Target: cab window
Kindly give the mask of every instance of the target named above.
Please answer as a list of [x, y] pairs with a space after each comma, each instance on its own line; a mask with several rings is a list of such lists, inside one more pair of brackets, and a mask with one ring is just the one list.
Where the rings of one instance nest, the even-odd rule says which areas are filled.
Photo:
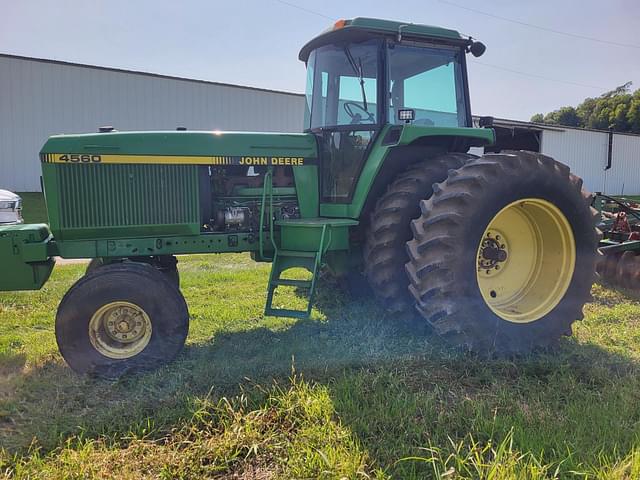
[[380, 41], [375, 40], [360, 43], [340, 45], [327, 45], [314, 50], [309, 57], [308, 64], [306, 115], [305, 116], [306, 127], [312, 129], [351, 125], [374, 125], [378, 123], [377, 85], [378, 69], [378, 56]]
[[389, 119], [391, 123], [403, 123], [398, 118], [398, 109], [412, 109], [416, 112], [413, 124], [432, 126], [459, 127], [468, 126], [463, 79], [460, 61], [462, 50], [454, 48], [399, 45], [391, 45], [388, 50], [389, 68]]

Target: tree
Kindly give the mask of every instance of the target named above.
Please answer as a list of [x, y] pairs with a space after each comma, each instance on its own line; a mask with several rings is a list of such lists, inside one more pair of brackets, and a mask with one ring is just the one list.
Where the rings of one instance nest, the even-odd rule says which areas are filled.
[[544, 116], [544, 123], [571, 126], [578, 127], [576, 126], [581, 126], [581, 120], [577, 113], [576, 109], [570, 106], [566, 106], [561, 108], [558, 110], [549, 113]]
[[640, 132], [640, 88], [634, 92], [634, 93], [630, 103], [629, 109], [627, 112], [627, 119], [630, 126], [630, 131], [635, 132]]
[[545, 115], [537, 114], [531, 117], [531, 122], [583, 127], [597, 129], [607, 129], [612, 128], [616, 131], [625, 132], [640, 133], [640, 89], [631, 92], [631, 81], [622, 85], [595, 98], [587, 98], [575, 108], [570, 106], [560, 108]]

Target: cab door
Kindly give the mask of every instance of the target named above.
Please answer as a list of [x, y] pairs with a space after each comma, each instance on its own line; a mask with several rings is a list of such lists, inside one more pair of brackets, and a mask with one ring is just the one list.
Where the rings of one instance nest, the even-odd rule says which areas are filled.
[[318, 136], [320, 147], [320, 183], [321, 203], [331, 203], [346, 204], [351, 203], [356, 184], [368, 154], [369, 148], [376, 133], [375, 129], [349, 128], [351, 129], [328, 129], [321, 132]]
[[[343, 216], [347, 205], [351, 203], [356, 185], [372, 144], [380, 128], [382, 109], [380, 103], [379, 83], [382, 48], [382, 41], [377, 39], [354, 43], [325, 45], [313, 51], [308, 62], [306, 123], [309, 131], [316, 135], [320, 154], [319, 171], [320, 211], [329, 216]], [[323, 205], [344, 205], [345, 209], [337, 207], [323, 208]]]

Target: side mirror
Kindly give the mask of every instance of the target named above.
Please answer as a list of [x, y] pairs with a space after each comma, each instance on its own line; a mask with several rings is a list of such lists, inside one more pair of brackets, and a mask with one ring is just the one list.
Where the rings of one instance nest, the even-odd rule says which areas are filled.
[[481, 42], [475, 41], [470, 45], [469, 50], [469, 52], [475, 57], [479, 57], [483, 55], [486, 50], [486, 46]]
[[483, 116], [479, 118], [479, 125], [481, 128], [492, 127], [494, 122], [494, 117], [490, 116]]

